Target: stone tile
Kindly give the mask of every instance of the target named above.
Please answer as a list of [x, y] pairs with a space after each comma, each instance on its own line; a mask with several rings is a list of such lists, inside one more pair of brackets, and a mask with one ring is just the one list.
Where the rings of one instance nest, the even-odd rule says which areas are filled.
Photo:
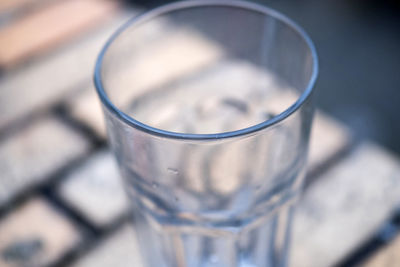
[[93, 223], [98, 226], [105, 226], [113, 222], [117, 217], [122, 215], [127, 212], [128, 206], [127, 198], [124, 191], [113, 155], [108, 151], [102, 151], [89, 158], [83, 165], [69, 174], [61, 185], [58, 191], [62, 198], [72, 206], [78, 210], [88, 218]]
[[31, 112], [43, 109], [79, 89], [86, 86], [91, 83], [94, 64], [97, 55], [106, 40], [115, 29], [120, 24], [133, 14], [130, 10], [116, 15], [113, 19], [105, 20], [105, 25], [100, 28], [88, 36], [72, 44], [67, 48], [60, 51], [30, 65], [9, 73], [0, 79], [0, 129], [14, 120]]
[[[136, 48], [137, 53], [131, 55], [125, 64], [120, 64], [119, 68], [112, 68], [115, 70], [108, 83], [112, 85], [113, 91], [113, 102], [120, 106], [124, 105], [124, 101], [133, 97], [140, 95], [151, 89], [158, 88], [186, 75], [191, 74], [207, 66], [221, 58], [222, 54], [222, 50], [214, 43], [196, 32], [180, 27], [175, 31], [172, 25], [165, 22], [167, 24], [164, 31], [160, 34], [150, 34], [150, 37], [143, 34], [143, 41]], [[72, 116], [90, 126], [101, 136], [105, 137], [105, 128], [99, 100], [92, 85], [78, 97], [74, 98], [69, 104]], [[136, 85], [132, 90], [132, 84]]]
[[312, 128], [310, 143], [309, 162], [309, 169], [312, 170], [319, 166], [350, 145], [352, 138], [349, 130], [345, 126], [334, 119], [323, 113], [319, 111], [315, 114], [313, 125]]
[[30, 6], [37, 3], [38, 2], [42, 2], [47, 0], [3, 0], [1, 1], [0, 2], [0, 14], [6, 12], [11, 12], [18, 9], [23, 8], [27, 6]]
[[387, 219], [400, 202], [400, 161], [393, 155], [371, 143], [364, 143], [359, 146], [347, 157], [317, 180], [305, 193], [299, 204], [294, 225], [292, 253], [292, 266], [301, 267], [317, 267], [331, 266], [337, 262], [362, 243], [379, 228], [382, 223]]
[[379, 251], [363, 264], [362, 265], [362, 266], [367, 267], [395, 267], [399, 266], [400, 260], [400, 237], [399, 235], [396, 239]]
[[35, 198], [30, 200], [21, 207], [11, 213], [0, 222], [0, 266], [5, 267], [28, 266], [46, 266], [57, 261], [66, 253], [80, 243], [81, 237], [74, 225], [69, 222], [67, 218], [57, 210], [49, 205], [46, 201], [40, 198]]
[[102, 243], [92, 251], [84, 257], [79, 260], [73, 267], [122, 267], [131, 266], [138, 267], [142, 267], [143, 265], [139, 252], [138, 245], [136, 242], [135, 234], [133, 230], [131, 225], [125, 225], [122, 229]]
[[85, 32], [103, 20], [106, 16], [110, 16], [116, 9], [117, 5], [117, 1], [95, 0], [71, 0], [69, 1], [59, 1], [34, 11], [28, 14], [22, 18], [0, 29], [0, 66], [3, 68], [9, 68], [25, 60], [30, 57], [43, 53], [54, 47], [67, 41], [76, 36]]
[[106, 136], [106, 130], [104, 118], [102, 109], [100, 101], [95, 91], [94, 85], [82, 92], [78, 95], [73, 97], [73, 99], [68, 104], [69, 111], [73, 118], [87, 125], [96, 132], [96, 134], [103, 138], [107, 137]]
[[82, 137], [53, 117], [47, 117], [28, 126], [21, 131], [10, 137], [4, 140], [0, 144], [0, 171], [1, 175], [0, 184], [0, 206], [18, 194], [20, 191], [45, 180], [49, 174], [55, 171], [73, 159], [86, 153], [89, 147], [88, 142]]

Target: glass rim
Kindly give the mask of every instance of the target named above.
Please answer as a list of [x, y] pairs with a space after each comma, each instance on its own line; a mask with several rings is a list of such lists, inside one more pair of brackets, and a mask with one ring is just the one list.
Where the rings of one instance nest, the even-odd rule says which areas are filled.
[[[188, 0], [186, 1], [174, 2], [160, 6], [133, 17], [117, 29], [106, 42], [100, 52], [95, 65], [94, 78], [95, 87], [102, 103], [109, 111], [128, 125], [146, 133], [165, 138], [185, 140], [216, 140], [247, 136], [273, 126], [284, 120], [297, 111], [311, 95], [318, 75], [318, 57], [313, 43], [307, 33], [296, 23], [288, 17], [273, 9], [259, 4], [237, 0]], [[101, 71], [104, 57], [109, 47], [118, 37], [123, 32], [130, 26], [141, 23], [164, 14], [178, 10], [195, 7], [201, 7], [203, 6], [222, 6], [246, 9], [247, 10], [261, 13], [265, 15], [270, 16], [282, 22], [296, 31], [303, 38], [311, 52], [313, 66], [311, 76], [304, 91], [300, 95], [295, 102], [283, 111], [269, 119], [257, 124], [237, 130], [218, 133], [197, 134], [193, 133], [184, 133], [169, 131], [154, 127], [141, 122], [128, 115], [113, 104], [107, 95], [103, 85]]]

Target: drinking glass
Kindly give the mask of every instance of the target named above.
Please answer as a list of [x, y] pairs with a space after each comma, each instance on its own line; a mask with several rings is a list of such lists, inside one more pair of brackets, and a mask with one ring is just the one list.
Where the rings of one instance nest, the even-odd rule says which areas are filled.
[[312, 96], [317, 73], [317, 57], [312, 43], [303, 30], [288, 18], [273, 10], [254, 3], [239, 1], [202, 0], [177, 2], [160, 7], [133, 18], [113, 34], [101, 52], [96, 65], [94, 80], [104, 111], [110, 145], [116, 157], [133, 212], [134, 226], [144, 265], [150, 267], [188, 266], [193, 267], [272, 267], [287, 265], [291, 223], [294, 204], [300, 193], [305, 170], [311, 122], [313, 113]]

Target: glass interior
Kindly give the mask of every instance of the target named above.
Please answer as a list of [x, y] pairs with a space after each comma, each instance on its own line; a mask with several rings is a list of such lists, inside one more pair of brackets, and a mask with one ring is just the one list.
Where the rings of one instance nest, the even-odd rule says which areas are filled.
[[308, 87], [315, 68], [313, 53], [307, 40], [296, 28], [288, 26], [284, 20], [253, 10], [237, 7], [215, 6], [197, 6], [179, 9], [149, 19], [143, 18], [130, 25], [113, 41], [105, 52], [101, 72], [104, 89], [111, 102], [120, 110], [135, 120], [152, 127], [172, 132], [196, 134], [208, 134], [234, 131], [252, 126], [270, 119], [288, 109]]

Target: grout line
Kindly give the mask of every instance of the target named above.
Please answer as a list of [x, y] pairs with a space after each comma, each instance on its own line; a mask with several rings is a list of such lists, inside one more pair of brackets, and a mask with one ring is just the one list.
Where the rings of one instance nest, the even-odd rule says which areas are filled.
[[384, 245], [381, 240], [377, 237], [376, 236], [372, 236], [366, 241], [358, 248], [354, 251], [349, 254], [345, 258], [333, 266], [336, 267], [352, 267], [359, 266], [361, 263], [376, 251]]
[[82, 231], [83, 236], [89, 235], [90, 237], [100, 235], [102, 230], [95, 225], [91, 223], [88, 219], [78, 211], [71, 206], [66, 202], [65, 202], [57, 195], [57, 191], [54, 187], [46, 186], [40, 189], [40, 193], [45, 196], [47, 200], [55, 206], [59, 210], [69, 218], [71, 219], [73, 223], [77, 224]]
[[391, 244], [391, 241], [399, 234], [400, 230], [400, 210], [396, 210], [391, 217], [387, 219], [385, 223], [361, 245], [352, 251], [335, 265], [333, 267], [353, 267], [360, 266], [368, 260], [372, 256], [381, 249], [386, 246]]
[[107, 141], [96, 133], [91, 127], [80, 121], [72, 117], [68, 111], [68, 110], [65, 103], [61, 103], [54, 108], [54, 113], [56, 117], [68, 126], [74, 130], [79, 133], [92, 143], [95, 149], [101, 149], [107, 146]]
[[11, 199], [0, 205], [0, 219], [4, 217], [17, 207], [23, 203], [28, 199], [39, 192], [49, 187], [56, 187], [62, 179], [70, 170], [80, 166], [84, 163], [85, 159], [89, 157], [97, 151], [105, 147], [106, 142], [96, 135], [89, 127], [70, 118], [66, 115], [65, 108], [62, 103], [57, 103], [42, 110], [36, 111], [14, 121], [7, 127], [5, 131], [0, 131], [0, 142], [12, 137], [14, 133], [22, 132], [26, 128], [44, 118], [52, 115], [57, 119], [64, 123], [79, 134], [89, 142], [90, 147], [87, 152], [68, 162], [63, 166], [49, 174], [46, 179], [21, 190], [18, 194]]
[[15, 122], [12, 126], [8, 128], [8, 131], [0, 133], [0, 143], [4, 139], [11, 138], [13, 134], [20, 131], [39, 120], [47, 116], [54, 115], [55, 118], [60, 120], [65, 123], [80, 134], [89, 141], [90, 147], [87, 152], [65, 163], [65, 165], [47, 175], [47, 179], [23, 189], [15, 196], [11, 199], [0, 205], [0, 219], [1, 219], [14, 210], [28, 199], [39, 192], [48, 190], [46, 188], [56, 187], [67, 174], [72, 170], [84, 164], [85, 160], [86, 159], [105, 146], [105, 142], [96, 136], [91, 131], [91, 129], [80, 124], [64, 119], [62, 104], [57, 104], [47, 109], [32, 113], [22, 119]]
[[80, 259], [94, 250], [101, 245], [103, 241], [104, 241], [111, 236], [120, 229], [123, 224], [127, 222], [130, 217], [130, 214], [124, 214], [118, 218], [111, 224], [100, 230], [100, 232], [95, 236], [86, 241], [82, 246], [72, 251], [67, 255], [54, 264], [48, 267], [65, 267], [69, 266], [74, 263], [75, 263]]
[[37, 110], [34, 112], [32, 112], [22, 117], [16, 119], [0, 128], [0, 142], [2, 142], [7, 139], [12, 137], [13, 135], [23, 131], [24, 129], [29, 127], [32, 124], [47, 116], [48, 116], [48, 114], [47, 110]]
[[307, 173], [305, 179], [303, 187], [305, 191], [312, 186], [312, 184], [318, 180], [326, 173], [341, 162], [345, 160], [345, 158], [351, 154], [351, 153], [361, 142], [352, 137], [351, 136], [347, 144], [333, 155], [324, 162], [313, 168]]
[[96, 133], [93, 129], [82, 122], [72, 117], [63, 103], [61, 103], [53, 108], [53, 112], [57, 118], [91, 142], [92, 148], [88, 154], [78, 159], [64, 170], [61, 175], [55, 175], [56, 177], [39, 189], [49, 200], [50, 202], [54, 204], [74, 223], [83, 231], [83, 239], [82, 244], [65, 255], [57, 262], [48, 267], [66, 267], [75, 262], [80, 258], [100, 245], [101, 241], [111, 235], [119, 229], [121, 225], [127, 221], [131, 217], [129, 213], [123, 214], [114, 220], [111, 224], [101, 227], [95, 225], [87, 219], [85, 215], [71, 205], [64, 201], [57, 194], [56, 189], [62, 181], [65, 176], [71, 169], [76, 168], [84, 164], [87, 158], [98, 151], [106, 147], [106, 141]]
[[14, 134], [19, 132], [23, 129], [27, 127], [34, 122], [37, 121], [43, 117], [51, 115], [57, 115], [57, 110], [60, 109], [60, 106], [63, 106], [63, 99], [67, 99], [72, 96], [78, 93], [83, 90], [80, 88], [86, 88], [90, 83], [89, 79], [84, 81], [81, 81], [71, 86], [66, 94], [58, 100], [46, 105], [46, 103], [44, 107], [35, 108], [32, 110], [22, 114], [16, 117], [0, 126], [0, 142], [10, 137]]
[[64, 255], [56, 262], [50, 265], [49, 267], [58, 266], [63, 262], [67, 263], [71, 262], [80, 257], [83, 252], [93, 243], [97, 241], [98, 237], [102, 235], [102, 230], [92, 224], [80, 213], [61, 200], [56, 194], [57, 192], [50, 187], [46, 187], [41, 190], [41, 192], [49, 202], [59, 210], [63, 215], [67, 217], [70, 221], [76, 228], [81, 235], [81, 239], [78, 245], [70, 250]]
[[85, 153], [68, 162], [64, 166], [46, 176], [48, 177], [42, 181], [23, 189], [14, 197], [0, 206], [0, 220], [9, 213], [13, 211], [18, 206], [25, 202], [28, 199], [33, 196], [49, 187], [56, 187], [65, 176], [68, 172], [84, 163], [84, 160], [94, 153], [95, 149], [90, 149]]

